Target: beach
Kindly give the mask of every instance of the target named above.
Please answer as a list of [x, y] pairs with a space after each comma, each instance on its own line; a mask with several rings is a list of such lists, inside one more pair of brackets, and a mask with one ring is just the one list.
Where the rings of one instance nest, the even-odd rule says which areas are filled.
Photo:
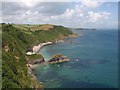
[[33, 46], [33, 47], [32, 50], [33, 48], [33, 53], [38, 53], [43, 46], [52, 44], [54, 42], [48, 42], [44, 43], [40, 43], [39, 45]]

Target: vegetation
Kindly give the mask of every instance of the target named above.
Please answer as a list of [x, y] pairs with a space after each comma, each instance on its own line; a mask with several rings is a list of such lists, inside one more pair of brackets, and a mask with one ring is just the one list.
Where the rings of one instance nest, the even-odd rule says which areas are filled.
[[22, 33], [21, 31], [16, 28], [15, 29], [12, 25], [6, 24], [2, 27], [3, 30], [2, 35], [3, 33], [2, 37], [3, 35], [2, 42], [2, 49], [3, 47], [2, 52], [2, 87], [3, 89], [12, 88], [23, 88], [21, 87], [28, 88], [38, 88], [36, 87], [42, 88], [43, 86], [38, 83], [37, 82], [37, 81], [33, 79], [29, 76], [28, 75], [27, 70], [28, 70], [26, 66], [25, 49], [28, 43], [25, 37], [26, 34]]
[[57, 54], [55, 55], [51, 58], [56, 58], [64, 56], [61, 54]]
[[[38, 55], [26, 56], [26, 50], [34, 45], [38, 44], [41, 42], [52, 41], [62, 39], [72, 33], [69, 29], [62, 26], [58, 26], [52, 25], [52, 29], [51, 26], [47, 25], [48, 26], [47, 30], [44, 25], [30, 25], [25, 24], [21, 25], [13, 24], [7, 24], [3, 23], [0, 27], [2, 30], [2, 66], [2, 87], [3, 89], [12, 88], [41, 88], [44, 86], [40, 84], [34, 79], [30, 77], [32, 76], [29, 76], [27, 72], [28, 72], [28, 67], [27, 69], [26, 62], [27, 62], [26, 57], [30, 58], [28, 59], [39, 58], [44, 58], [40, 55]], [[40, 28], [38, 27], [40, 26]], [[43, 31], [42, 29], [43, 27]]]
[[29, 61], [39, 59], [44, 59], [44, 57], [40, 54], [34, 54], [30, 55], [27, 55], [26, 57]]
[[43, 24], [45, 25], [40, 25], [32, 27], [31, 29], [32, 31], [43, 30], [49, 30], [53, 28], [54, 28], [54, 26], [49, 24]]

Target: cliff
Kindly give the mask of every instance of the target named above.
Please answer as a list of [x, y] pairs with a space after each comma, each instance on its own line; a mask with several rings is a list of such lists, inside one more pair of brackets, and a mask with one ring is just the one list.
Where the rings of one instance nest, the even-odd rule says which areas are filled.
[[44, 63], [45, 61], [42, 55], [38, 54], [31, 54], [33, 55], [28, 55], [26, 56], [27, 64], [31, 64], [32, 65]]
[[[30, 25], [22, 24], [24, 25], [11, 24], [7, 24], [3, 23], [0, 28], [1, 30], [2, 28], [2, 87], [3, 89], [14, 88], [43, 88], [43, 86], [40, 82], [39, 84], [32, 73], [32, 76], [28, 74], [29, 69], [27, 65], [27, 63], [34, 64], [44, 62], [44, 58], [40, 55], [26, 56], [26, 52], [29, 51], [31, 51], [31, 48], [35, 45], [39, 45], [37, 44], [42, 43], [50, 41], [55, 41], [60, 40], [69, 35], [71, 35], [73, 34], [69, 29], [62, 26], [58, 26], [54, 25], [50, 26], [48, 25], [47, 24], [48, 28], [45, 28], [45, 26], [39, 25]], [[43, 31], [42, 29], [43, 27]]]

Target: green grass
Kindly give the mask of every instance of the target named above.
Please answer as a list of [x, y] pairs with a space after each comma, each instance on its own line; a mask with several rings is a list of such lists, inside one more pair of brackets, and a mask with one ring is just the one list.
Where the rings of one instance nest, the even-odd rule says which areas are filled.
[[44, 59], [42, 55], [40, 54], [35, 54], [31, 55], [27, 55], [25, 56], [29, 59], [27, 60], [33, 60], [40, 59]]

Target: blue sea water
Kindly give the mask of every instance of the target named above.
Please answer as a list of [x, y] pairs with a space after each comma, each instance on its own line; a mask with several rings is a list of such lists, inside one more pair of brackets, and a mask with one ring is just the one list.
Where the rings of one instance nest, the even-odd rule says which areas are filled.
[[118, 86], [118, 31], [116, 30], [91, 30], [73, 30], [73, 32], [83, 34], [79, 37], [70, 39], [62, 43], [55, 44], [46, 46], [42, 48], [40, 52], [45, 58], [47, 60], [55, 54], [60, 53], [69, 57], [70, 59], [71, 60], [65, 63], [50, 65], [39, 65], [35, 68], [35, 72], [34, 72], [37, 78], [37, 80], [44, 83], [46, 88], [117, 88]]

